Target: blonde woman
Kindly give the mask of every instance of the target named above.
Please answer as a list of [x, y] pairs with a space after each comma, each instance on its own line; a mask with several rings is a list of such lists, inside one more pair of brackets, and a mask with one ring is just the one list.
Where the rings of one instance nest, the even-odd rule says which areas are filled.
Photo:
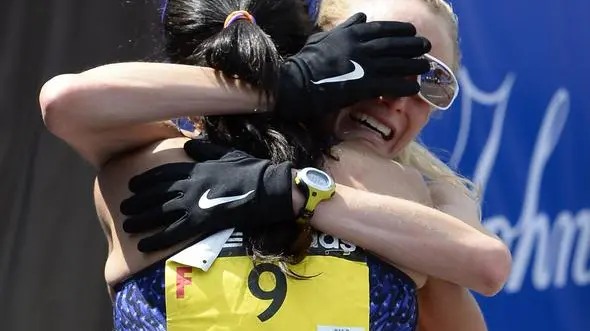
[[[95, 192], [98, 213], [106, 229], [110, 250], [105, 272], [107, 282], [116, 291], [117, 329], [147, 328], [176, 330], [210, 328], [250, 329], [254, 328], [335, 330], [341, 328], [396, 330], [416, 329], [417, 320], [416, 289], [422, 288], [425, 317], [419, 320], [424, 329], [450, 327], [459, 320], [456, 316], [473, 317], [481, 330], [481, 321], [467, 292], [453, 283], [491, 296], [500, 289], [508, 274], [510, 258], [505, 246], [481, 227], [477, 204], [461, 179], [425, 150], [412, 141], [426, 123], [432, 108], [417, 96], [397, 98], [383, 90], [383, 98], [369, 98], [339, 112], [335, 122], [336, 134], [346, 141], [334, 150], [340, 161], [326, 161], [326, 167], [339, 184], [335, 196], [319, 205], [310, 223], [315, 229], [352, 243], [401, 268], [403, 272], [367, 256], [366, 260], [333, 261], [321, 256], [310, 256], [293, 268], [299, 274], [316, 276], [306, 280], [286, 279], [279, 292], [280, 275], [275, 273], [274, 290], [243, 280], [252, 277], [261, 282], [263, 277], [251, 268], [231, 271], [236, 277], [230, 277], [233, 290], [224, 292], [216, 285], [233, 264], [232, 257], [220, 257], [208, 272], [190, 271], [191, 278], [179, 273], [171, 289], [177, 298], [162, 306], [163, 284], [159, 282], [167, 271], [160, 262], [186, 246], [191, 238], [151, 254], [143, 254], [135, 249], [141, 238], [125, 235], [119, 203], [130, 195], [125, 183], [133, 176], [161, 164], [191, 161], [181, 148], [189, 140], [165, 122], [149, 122], [170, 118], [250, 111], [261, 108], [259, 93], [237, 81], [220, 77], [215, 71], [193, 66], [160, 64], [134, 63], [100, 67], [81, 74], [57, 77], [43, 87], [41, 102], [45, 123], [51, 131], [69, 143], [84, 157], [100, 169]], [[410, 21], [432, 44], [432, 55], [449, 64], [457, 63], [456, 28], [452, 13], [442, 2], [411, 0], [395, 2], [380, 0], [363, 9], [371, 19]], [[349, 0], [336, 12], [324, 11], [319, 22], [329, 28], [361, 9], [362, 0]], [[382, 141], [352, 118], [359, 113], [369, 115], [394, 133]], [[369, 297], [379, 285], [366, 278], [375, 274], [384, 277], [401, 296]], [[292, 187], [292, 217], [301, 209], [303, 197], [296, 187]], [[457, 308], [451, 312], [432, 308], [441, 306], [441, 294]], [[318, 309], [325, 300], [339, 304], [338, 309]], [[199, 300], [200, 307], [185, 307], [180, 299]], [[207, 295], [192, 296], [188, 284]], [[134, 191], [146, 189], [135, 181]], [[368, 303], [376, 304], [384, 309], [370, 309]], [[325, 267], [334, 263], [345, 269]], [[151, 289], [141, 293], [142, 283]], [[239, 154], [245, 160], [261, 161]], [[435, 295], [437, 300], [429, 300], [428, 293]]]

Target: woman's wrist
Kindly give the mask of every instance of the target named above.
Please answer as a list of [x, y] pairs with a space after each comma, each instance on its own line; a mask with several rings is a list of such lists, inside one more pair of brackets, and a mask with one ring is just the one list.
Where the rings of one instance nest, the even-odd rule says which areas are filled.
[[302, 208], [304, 207], [305, 199], [303, 195], [299, 189], [297, 187], [294, 181], [295, 176], [296, 178], [297, 171], [296, 169], [292, 169], [292, 193], [293, 211], [295, 216], [297, 216]]

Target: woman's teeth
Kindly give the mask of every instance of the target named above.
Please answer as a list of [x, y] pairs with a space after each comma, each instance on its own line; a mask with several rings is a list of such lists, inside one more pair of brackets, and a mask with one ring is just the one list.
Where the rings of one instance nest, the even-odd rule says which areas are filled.
[[351, 119], [367, 127], [372, 130], [377, 132], [381, 134], [382, 138], [387, 141], [393, 138], [392, 129], [382, 123], [378, 120], [366, 114], [362, 113], [351, 113]]

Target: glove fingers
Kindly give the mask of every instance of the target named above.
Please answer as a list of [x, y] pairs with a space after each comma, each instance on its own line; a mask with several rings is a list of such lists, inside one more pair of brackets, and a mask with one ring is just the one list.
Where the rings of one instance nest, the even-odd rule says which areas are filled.
[[363, 100], [375, 98], [382, 96], [387, 96], [393, 98], [411, 96], [416, 95], [419, 91], [420, 87], [416, 80], [409, 77], [384, 77], [355, 87], [355, 91], [357, 91], [356, 97], [352, 100], [348, 100], [348, 105], [350, 105]]
[[198, 229], [186, 229], [186, 216], [177, 220], [169, 226], [153, 235], [144, 238], [139, 241], [137, 247], [140, 252], [147, 253], [157, 251], [169, 248], [175, 245], [187, 240], [200, 234]]
[[407, 97], [416, 95], [419, 91], [420, 87], [417, 80], [404, 77], [392, 77], [381, 81], [384, 86], [383, 91], [380, 95], [394, 98], [399, 97]]
[[305, 46], [309, 46], [321, 42], [325, 38], [335, 33], [337, 34], [339, 31], [350, 27], [351, 26], [359, 24], [366, 23], [366, 15], [363, 13], [356, 13], [350, 17], [344, 22], [338, 25], [334, 28], [329, 31], [320, 32], [312, 34], [308, 39]]
[[365, 14], [361, 12], [355, 14], [350, 17], [345, 21], [337, 26], [333, 29], [330, 31], [334, 31], [334, 30], [347, 28], [354, 25], [362, 23], [365, 23], [367, 18]]
[[394, 58], [389, 59], [380, 59], [372, 62], [368, 69], [374, 76], [378, 80], [393, 76], [416, 76], [428, 72], [430, 69], [430, 63], [425, 59], [414, 59]]
[[148, 210], [140, 214], [125, 219], [123, 223], [123, 229], [126, 233], [135, 234], [151, 231], [167, 226], [185, 215], [186, 211], [180, 211], [165, 213], [161, 207], [157, 207], [150, 210]]
[[365, 42], [362, 46], [363, 51], [370, 57], [379, 56], [392, 56], [406, 58], [413, 58], [421, 56], [430, 51], [431, 47], [431, 43], [426, 38], [420, 37], [388, 37], [384, 38], [380, 38]]
[[404, 22], [386, 21], [374, 21], [355, 25], [350, 28], [359, 41], [364, 42], [378, 38], [395, 36], [398, 37], [412, 37], [416, 35], [416, 29], [413, 24]]
[[146, 190], [137, 193], [126, 199], [121, 202], [120, 207], [121, 213], [128, 216], [139, 214], [148, 209], [156, 207], [162, 207], [165, 203], [179, 198], [182, 194], [178, 189], [173, 187], [176, 182], [165, 182], [160, 184], [153, 186]]
[[164, 182], [171, 182], [189, 178], [196, 163], [188, 162], [183, 163], [170, 163], [161, 165], [131, 178], [128, 185], [130, 191], [135, 193], [149, 189]]
[[210, 160], [215, 160], [219, 159], [226, 154], [232, 150], [232, 149], [212, 143], [208, 141], [201, 139], [191, 139], [184, 144], [184, 149], [187, 155], [193, 159], [198, 162], [202, 162]]

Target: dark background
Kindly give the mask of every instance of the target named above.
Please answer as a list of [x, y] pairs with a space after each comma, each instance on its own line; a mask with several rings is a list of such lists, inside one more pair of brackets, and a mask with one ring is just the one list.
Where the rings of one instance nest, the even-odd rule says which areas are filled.
[[17, 331], [54, 330], [112, 330], [110, 304], [103, 277], [103, 265], [106, 255], [106, 243], [96, 217], [92, 199], [92, 185], [95, 171], [77, 156], [70, 148], [46, 131], [41, 120], [38, 102], [38, 93], [43, 83], [57, 74], [79, 72], [101, 64], [123, 61], [157, 59], [158, 1], [80, 0], [1, 0], [0, 60], [0, 218], [0, 329]]

